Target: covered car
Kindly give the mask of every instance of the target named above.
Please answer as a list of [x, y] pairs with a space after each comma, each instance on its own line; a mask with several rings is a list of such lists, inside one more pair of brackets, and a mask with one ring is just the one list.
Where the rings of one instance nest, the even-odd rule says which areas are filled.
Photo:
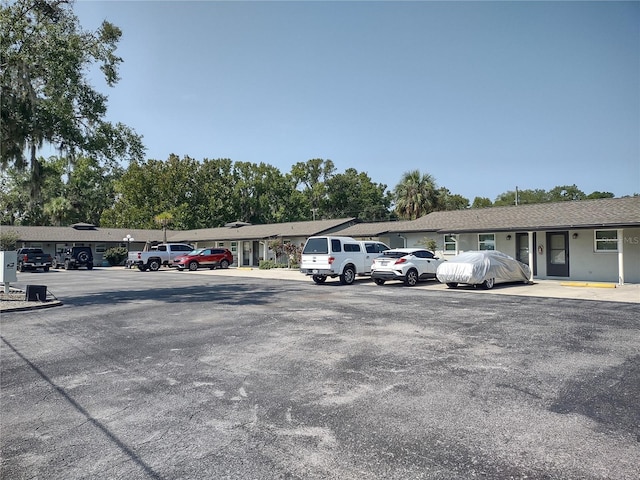
[[497, 283], [519, 282], [530, 283], [530, 267], [499, 251], [487, 250], [485, 251], [470, 251], [462, 253], [438, 266], [436, 276], [441, 283], [446, 283], [448, 287], [454, 288], [461, 284], [480, 285], [487, 289], [491, 289]]

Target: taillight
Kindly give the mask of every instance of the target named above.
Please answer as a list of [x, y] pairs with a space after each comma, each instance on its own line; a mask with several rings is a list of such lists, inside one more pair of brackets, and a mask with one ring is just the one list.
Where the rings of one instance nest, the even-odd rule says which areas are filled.
[[28, 256], [26, 253], [23, 257], [23, 262], [27, 262], [28, 260]]
[[331, 264], [335, 261], [335, 257], [329, 257], [328, 261], [329, 265], [333, 265]]
[[137, 257], [139, 259], [141, 259], [141, 252], [138, 252]]
[[406, 262], [407, 261], [404, 257], [399, 259], [394, 263], [397, 264], [401, 264]]

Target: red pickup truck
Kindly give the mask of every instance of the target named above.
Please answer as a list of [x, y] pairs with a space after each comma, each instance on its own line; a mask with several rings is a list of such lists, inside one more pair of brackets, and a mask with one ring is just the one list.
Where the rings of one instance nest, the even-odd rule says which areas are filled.
[[193, 251], [188, 254], [179, 256], [174, 259], [172, 266], [181, 271], [187, 268], [191, 271], [195, 271], [200, 267], [208, 267], [211, 269], [218, 267], [225, 269], [229, 267], [233, 262], [233, 255], [228, 249], [222, 248], [201, 248]]

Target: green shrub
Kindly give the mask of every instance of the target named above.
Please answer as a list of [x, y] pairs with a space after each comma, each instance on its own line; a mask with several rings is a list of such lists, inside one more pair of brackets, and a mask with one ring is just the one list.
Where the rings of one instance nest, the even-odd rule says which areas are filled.
[[111, 266], [119, 265], [122, 264], [127, 257], [127, 247], [112, 247], [114, 248], [107, 249], [104, 254], [104, 258], [108, 261]]
[[261, 260], [259, 263], [259, 269], [270, 269], [275, 268], [275, 262], [271, 260]]
[[[288, 268], [290, 267], [286, 264], [276, 262], [273, 260], [261, 260], [259, 264], [259, 269], [263, 269], [284, 268]], [[292, 264], [291, 268], [294, 268]]]
[[0, 233], [0, 251], [11, 251], [16, 250], [17, 243], [19, 239], [18, 234], [14, 231], [8, 231]]

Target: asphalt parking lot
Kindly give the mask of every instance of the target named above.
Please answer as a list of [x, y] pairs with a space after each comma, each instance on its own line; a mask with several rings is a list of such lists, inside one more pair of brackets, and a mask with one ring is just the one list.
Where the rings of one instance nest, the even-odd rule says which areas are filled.
[[640, 479], [640, 305], [636, 303], [518, 295], [446, 290], [427, 283], [419, 288], [376, 286], [368, 280], [351, 286], [286, 279], [260, 278], [228, 272], [143, 272], [121, 269], [33, 273], [28, 282], [45, 285], [65, 304], [60, 307], [2, 314], [0, 323], [1, 478], [14, 479], [520, 479]]

